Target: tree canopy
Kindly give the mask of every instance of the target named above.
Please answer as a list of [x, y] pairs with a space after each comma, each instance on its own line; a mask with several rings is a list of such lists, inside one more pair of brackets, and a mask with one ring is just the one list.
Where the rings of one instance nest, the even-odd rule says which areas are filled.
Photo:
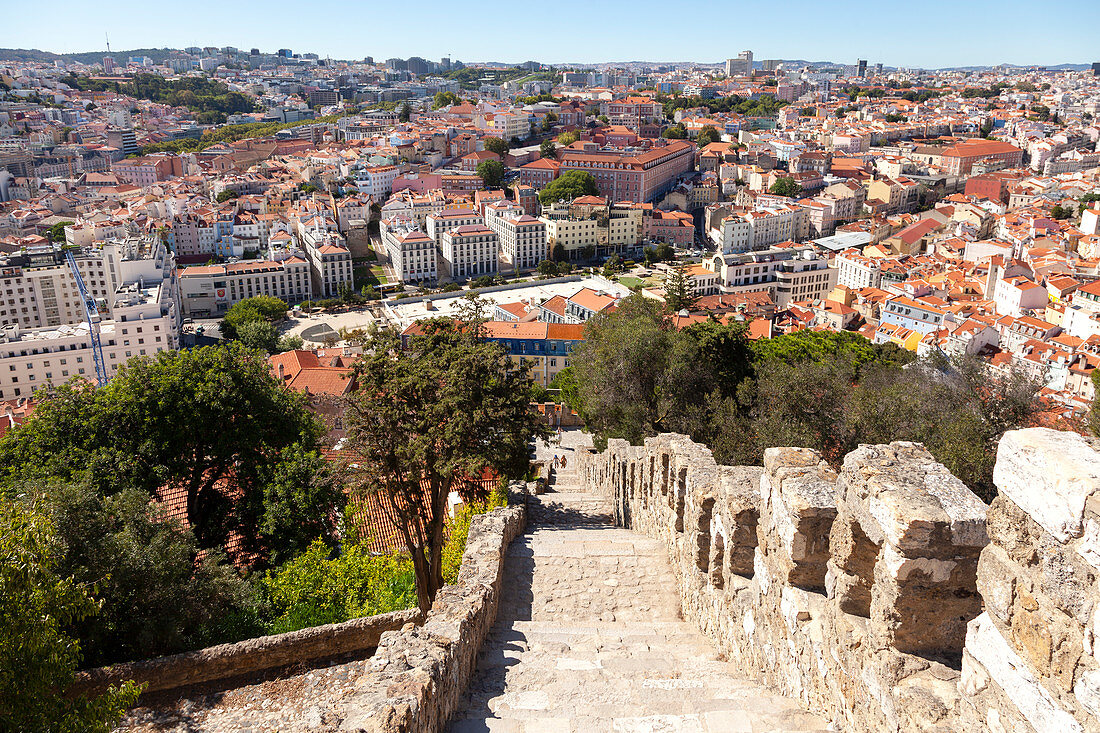
[[101, 696], [72, 698], [66, 695], [82, 657], [79, 643], [65, 628], [96, 614], [96, 604], [80, 582], [58, 570], [58, 550], [49, 516], [38, 506], [0, 492], [0, 617], [4, 630], [0, 637], [0, 727], [9, 731], [90, 731], [107, 733], [117, 724], [126, 710], [136, 702], [140, 689], [132, 683], [111, 687]]
[[507, 169], [500, 161], [491, 159], [482, 161], [477, 166], [477, 175], [481, 178], [486, 189], [496, 189], [502, 186]]
[[700, 130], [697, 137], [697, 145], [701, 148], [711, 143], [721, 141], [721, 136], [718, 130], [714, 126], [707, 125]]
[[508, 143], [502, 139], [497, 137], [488, 137], [483, 140], [483, 149], [495, 153], [503, 160], [509, 149]]
[[798, 196], [803, 192], [801, 187], [792, 177], [779, 177], [770, 187], [769, 192], [780, 196], [793, 198]]
[[543, 205], [548, 205], [560, 200], [569, 201], [581, 196], [590, 195], [598, 195], [599, 190], [594, 177], [586, 171], [575, 170], [566, 172], [552, 181], [539, 192], [540, 200]]
[[281, 319], [285, 316], [288, 308], [287, 304], [280, 299], [272, 296], [260, 295], [238, 301], [228, 309], [220, 324], [221, 333], [227, 338], [232, 339], [239, 338], [239, 330], [248, 323], [263, 321], [269, 322]]
[[657, 301], [631, 296], [614, 313], [597, 316], [586, 323], [584, 343], [573, 352], [568, 380], [562, 379], [563, 398], [580, 413], [601, 440], [618, 436], [636, 443], [659, 432], [683, 432], [710, 446], [719, 462], [737, 466], [761, 462], [764, 449], [775, 446], [815, 447], [834, 465], [859, 444], [909, 440], [923, 442], [933, 455], [987, 502], [996, 494], [991, 480], [997, 441], [1006, 430], [1029, 425], [1038, 407], [1039, 382], [1021, 373], [995, 374], [980, 360], [970, 357], [951, 360], [941, 357], [914, 361], [914, 355], [891, 344], [875, 345], [858, 334], [808, 331], [747, 343], [743, 324], [725, 325], [712, 320], [675, 331], [669, 314]]
[[[223, 547], [232, 531], [240, 534], [244, 549], [260, 554], [304, 548], [318, 536], [331, 542], [336, 534], [332, 511], [342, 506], [343, 494], [322, 479], [327, 466], [315, 451], [323, 429], [300, 395], [284, 388], [271, 374], [264, 356], [235, 343], [132, 359], [109, 384], [97, 390], [84, 383], [69, 383], [55, 389], [24, 424], [0, 438], [0, 482], [10, 485], [23, 479], [87, 480], [103, 496], [130, 487], [152, 496], [167, 490], [182, 491], [185, 516], [202, 548]], [[321, 476], [315, 484], [300, 484], [302, 476]]]
[[428, 609], [443, 581], [444, 522], [449, 494], [453, 489], [469, 496], [477, 491], [474, 480], [488, 470], [502, 477], [522, 475], [526, 468], [529, 440], [546, 429], [529, 405], [530, 380], [527, 363], [513, 363], [500, 345], [481, 339], [479, 321], [432, 320], [420, 321], [421, 335], [412, 336], [403, 348], [399, 334], [389, 330], [374, 330], [366, 340], [364, 356], [355, 364], [359, 385], [349, 404], [346, 419], [349, 430], [348, 447], [357, 455], [348, 479], [363, 491], [382, 491], [388, 496], [383, 505], [398, 529], [414, 565], [419, 607]]

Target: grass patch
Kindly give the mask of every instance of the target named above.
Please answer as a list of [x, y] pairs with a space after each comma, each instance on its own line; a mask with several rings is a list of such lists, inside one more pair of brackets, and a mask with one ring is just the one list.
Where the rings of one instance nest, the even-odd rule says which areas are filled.
[[388, 282], [383, 269], [380, 265], [358, 264], [353, 264], [353, 276], [355, 289], [358, 290], [365, 286], [377, 287]]

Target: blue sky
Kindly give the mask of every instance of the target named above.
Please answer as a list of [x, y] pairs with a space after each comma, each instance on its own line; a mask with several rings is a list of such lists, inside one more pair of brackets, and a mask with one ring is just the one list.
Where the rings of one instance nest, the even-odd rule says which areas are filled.
[[481, 3], [458, 0], [445, 1], [312, 3], [304, 0], [151, 2], [147, 0], [59, 1], [41, 5], [23, 0], [0, 0], [0, 47], [36, 48], [59, 52], [100, 50], [107, 31], [113, 48], [216, 46], [258, 47], [267, 53], [282, 47], [340, 58], [408, 56], [515, 62], [531, 59], [552, 63], [644, 60], [717, 62], [744, 49], [753, 49], [756, 58], [795, 58], [853, 63], [859, 57], [888, 65], [930, 67], [1007, 63], [1028, 64], [1084, 63], [1100, 60], [1100, 45], [1095, 32], [1096, 0], [1069, 0], [1053, 6], [1019, 0], [932, 0], [872, 5], [864, 2], [791, 0], [783, 3], [735, 2], [678, 3], [668, 0], [612, 0], [587, 3]]

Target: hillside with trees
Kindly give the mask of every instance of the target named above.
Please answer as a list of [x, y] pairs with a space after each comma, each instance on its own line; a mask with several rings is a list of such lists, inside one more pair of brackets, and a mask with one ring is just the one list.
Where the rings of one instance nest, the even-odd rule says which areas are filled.
[[665, 432], [682, 432], [711, 447], [718, 462], [733, 465], [760, 464], [766, 447], [801, 446], [818, 449], [834, 464], [860, 444], [910, 440], [924, 443], [934, 456], [988, 502], [996, 493], [991, 479], [997, 441], [1006, 430], [1030, 425], [1040, 406], [1037, 398], [1041, 384], [1022, 373], [992, 373], [978, 359], [917, 358], [891, 344], [875, 345], [857, 334], [808, 331], [750, 342], [744, 323], [723, 324], [712, 319], [677, 331], [665, 304], [635, 295], [625, 300], [614, 314], [596, 316], [585, 325], [585, 341], [571, 355], [571, 366], [557, 377], [564, 398], [586, 421], [601, 443], [612, 436], [639, 443], [646, 437]]

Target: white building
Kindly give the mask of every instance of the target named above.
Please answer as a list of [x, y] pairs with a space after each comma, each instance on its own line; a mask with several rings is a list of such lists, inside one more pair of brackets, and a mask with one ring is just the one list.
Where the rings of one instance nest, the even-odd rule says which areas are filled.
[[828, 260], [809, 247], [785, 247], [735, 254], [716, 254], [704, 262], [705, 267], [719, 275], [719, 289], [721, 293], [768, 292], [776, 303], [777, 308], [785, 308], [790, 302], [823, 299], [836, 285], [837, 271], [829, 266]]
[[403, 282], [435, 282], [438, 278], [437, 246], [435, 242], [415, 224], [406, 218], [382, 220], [380, 227], [381, 237], [397, 279]]
[[540, 262], [548, 258], [546, 223], [523, 212], [522, 208], [506, 201], [489, 204], [486, 208], [486, 224], [497, 234], [504, 259], [517, 270], [532, 269]]
[[262, 295], [279, 298], [290, 305], [313, 299], [309, 262], [298, 256], [291, 256], [277, 262], [249, 260], [223, 265], [187, 267], [180, 271], [179, 277], [184, 315], [201, 317], [219, 316], [239, 300]]
[[[72, 274], [60, 251], [43, 247], [31, 257], [11, 256], [0, 260], [0, 279], [4, 284], [4, 292], [26, 299], [27, 315], [34, 309], [40, 313], [38, 327], [26, 325], [27, 319], [5, 319], [0, 327], [0, 401], [30, 396], [33, 391], [48, 384], [59, 384], [76, 377], [96, 380], [91, 338]], [[81, 253], [76, 259], [88, 292], [96, 301], [100, 313], [99, 330], [108, 378], [131, 357], [152, 356], [162, 350], [178, 348], [178, 331], [181, 319], [180, 297], [174, 256], [157, 240], [131, 236], [124, 240], [113, 240]], [[44, 288], [27, 292], [26, 283], [36, 278]], [[67, 279], [64, 287], [55, 286]]]
[[881, 265], [881, 260], [862, 256], [856, 250], [852, 249], [839, 253], [834, 260], [834, 265], [838, 272], [838, 285], [857, 290], [867, 287], [880, 287], [882, 282]]
[[499, 241], [496, 233], [482, 223], [473, 223], [459, 226], [443, 232], [439, 238], [442, 257], [450, 271], [451, 278], [456, 280], [496, 274], [498, 270]]

